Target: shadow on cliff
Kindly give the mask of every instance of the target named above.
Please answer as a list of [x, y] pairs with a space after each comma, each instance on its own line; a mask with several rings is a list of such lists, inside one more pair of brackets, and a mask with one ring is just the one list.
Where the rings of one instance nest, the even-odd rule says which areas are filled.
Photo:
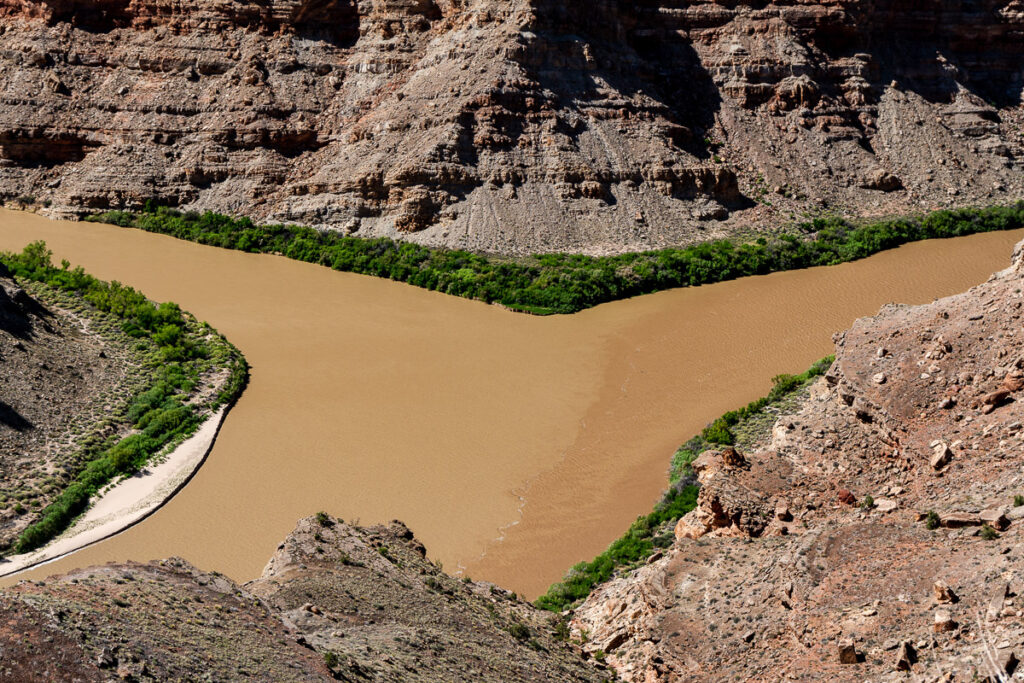
[[[283, 3], [279, 0], [255, 0], [247, 3], [226, 4], [220, 9], [225, 26], [242, 28], [263, 33], [293, 33], [304, 38], [328, 42], [342, 48], [352, 47], [359, 38], [359, 13], [357, 0], [293, 0]], [[67, 23], [78, 29], [93, 33], [105, 33], [116, 29], [132, 27], [143, 29], [165, 24], [188, 26], [189, 9], [179, 9], [177, 13], [162, 14], [147, 11], [147, 7], [132, 0], [41, 0], [40, 4], [46, 8], [50, 23]], [[287, 13], [281, 12], [282, 3]]]
[[871, 3], [861, 8], [851, 7], [848, 21], [818, 32], [816, 45], [831, 57], [851, 57], [858, 53], [870, 53], [874, 59], [874, 81], [880, 85], [896, 81], [904, 89], [917, 94], [934, 104], [952, 102], [963, 87], [998, 109], [1020, 106], [1024, 76], [1024, 44], [1020, 39], [1021, 24], [1013, 24], [1001, 12], [1006, 3], [1002, 0], [941, 0], [934, 9], [924, 12], [914, 0], [897, 0], [890, 3]]
[[32, 423], [27, 420], [9, 405], [0, 399], [0, 425], [4, 425], [16, 431], [23, 432], [33, 428]]
[[609, 88], [628, 98], [641, 96], [653, 99], [658, 105], [657, 116], [671, 125], [666, 137], [678, 148], [701, 160], [711, 159], [714, 150], [706, 132], [712, 128], [722, 102], [720, 92], [689, 40], [670, 30], [635, 31], [638, 25], [637, 8], [631, 3], [601, 2], [582, 4], [542, 1], [537, 3], [537, 21], [534, 29], [557, 54], [558, 61], [570, 64], [583, 61], [581, 50], [589, 51], [588, 68], [553, 68], [547, 64], [538, 64], [534, 74], [543, 87], [555, 93], [564, 103], [574, 103], [576, 107], [601, 106], [605, 96], [599, 90]]

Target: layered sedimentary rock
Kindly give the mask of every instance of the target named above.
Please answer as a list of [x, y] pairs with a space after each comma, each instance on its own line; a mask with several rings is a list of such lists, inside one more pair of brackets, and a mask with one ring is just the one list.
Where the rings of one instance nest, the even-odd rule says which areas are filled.
[[506, 252], [569, 250], [602, 252], [681, 243], [782, 224], [807, 212], [831, 209], [864, 215], [1020, 197], [1023, 5], [1002, 0], [879, 3], [851, 0], [710, 3], [523, 0], [267, 0], [259, 2], [196, 0], [0, 0], [0, 193], [63, 214], [156, 202], [323, 226], [361, 235], [392, 235], [425, 243]]
[[553, 615], [540, 611], [500, 588], [449, 577], [425, 558], [425, 549], [401, 523], [361, 529], [323, 515], [300, 521], [295, 531], [282, 543], [260, 579], [241, 587], [220, 574], [200, 571], [179, 559], [88, 568], [44, 582], [24, 582], [0, 594], [0, 645], [3, 649], [2, 679], [22, 682], [39, 681], [175, 680], [348, 681], [608, 681], [613, 675], [585, 661], [577, 648], [558, 639]]
[[675, 545], [663, 558], [600, 587], [575, 614], [574, 629], [590, 633], [588, 648], [602, 649], [626, 681], [727, 680], [1009, 680], [1024, 652], [1024, 631], [1020, 627], [1024, 563], [1018, 552], [1024, 525], [1024, 483], [1020, 475], [1024, 451], [1024, 343], [1021, 333], [1024, 297], [1024, 242], [1017, 248], [1012, 267], [964, 294], [919, 307], [890, 306], [837, 337], [836, 362], [795, 413], [780, 416], [769, 439], [739, 459], [725, 451], [705, 451], [692, 466], [701, 483], [698, 508], [678, 522]]

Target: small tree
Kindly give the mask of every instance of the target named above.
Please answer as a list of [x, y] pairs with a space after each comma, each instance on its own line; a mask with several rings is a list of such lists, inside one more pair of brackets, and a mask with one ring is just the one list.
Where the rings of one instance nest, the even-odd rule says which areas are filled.
[[49, 269], [52, 265], [52, 250], [48, 249], [45, 241], [39, 240], [26, 245], [22, 253], [22, 258], [26, 265], [34, 269]]

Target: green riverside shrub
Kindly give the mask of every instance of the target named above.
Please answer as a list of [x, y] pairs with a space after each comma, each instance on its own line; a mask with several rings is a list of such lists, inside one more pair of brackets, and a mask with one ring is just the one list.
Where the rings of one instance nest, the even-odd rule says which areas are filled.
[[[116, 477], [135, 473], [167, 445], [192, 433], [201, 423], [203, 410], [211, 412], [240, 395], [247, 378], [247, 366], [239, 351], [210, 329], [191, 320], [173, 303], [155, 304], [133, 289], [116, 282], [103, 282], [64, 261], [58, 269], [51, 264], [52, 253], [43, 242], [32, 242], [20, 254], [0, 253], [0, 262], [17, 278], [76, 294], [100, 311], [114, 315], [127, 335], [150, 340], [159, 352], [151, 386], [134, 397], [127, 409], [124, 426], [132, 433], [113, 443], [97, 443], [83, 453], [85, 464], [71, 483], [40, 513], [40, 517], [23, 531], [13, 546], [14, 552], [23, 553], [41, 547], [67, 528], [87, 507], [92, 496]], [[201, 369], [226, 368], [230, 374], [223, 390], [206, 405], [184, 405], [180, 398], [188, 395], [196, 386]]]
[[212, 213], [184, 213], [147, 203], [144, 212], [112, 211], [91, 216], [85, 220], [137, 228], [204, 244], [250, 252], [273, 253], [339, 270], [384, 277], [453, 295], [502, 304], [514, 310], [536, 314], [571, 313], [605, 302], [676, 287], [693, 286], [771, 272], [852, 261], [913, 241], [1024, 227], [1024, 201], [1006, 206], [949, 210], [858, 225], [838, 217], [819, 218], [797, 225], [793, 232], [742, 244], [721, 240], [684, 247], [600, 257], [566, 254], [547, 254], [521, 258], [489, 256], [457, 250], [438, 249], [382, 238], [366, 239], [294, 225], [255, 225], [251, 220]]
[[611, 578], [617, 570], [635, 565], [647, 559], [659, 548], [669, 547], [675, 538], [671, 525], [696, 507], [699, 489], [689, 470], [689, 465], [701, 452], [719, 445], [734, 443], [730, 428], [758, 415], [768, 407], [779, 402], [826, 372], [835, 359], [832, 355], [817, 362], [805, 372], [797, 375], [780, 375], [773, 378], [773, 386], [768, 395], [717, 419], [699, 435], [692, 438], [678, 450], [673, 459], [670, 471], [670, 488], [651, 513], [638, 518], [624, 535], [612, 543], [607, 550], [589, 562], [581, 562], [571, 568], [562, 581], [551, 586], [547, 592], [534, 602], [539, 607], [559, 613], [586, 598], [595, 587]]

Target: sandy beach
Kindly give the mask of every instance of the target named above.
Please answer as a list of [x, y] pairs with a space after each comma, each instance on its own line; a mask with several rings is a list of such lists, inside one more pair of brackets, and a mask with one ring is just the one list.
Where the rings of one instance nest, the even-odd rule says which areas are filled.
[[222, 407], [199, 427], [196, 433], [183, 442], [160, 462], [106, 489], [103, 493], [74, 525], [46, 546], [31, 552], [0, 559], [0, 576], [8, 576], [68, 555], [87, 546], [115, 535], [135, 524], [154, 512], [179, 491], [188, 481], [203, 462], [212, 447], [227, 409]]

